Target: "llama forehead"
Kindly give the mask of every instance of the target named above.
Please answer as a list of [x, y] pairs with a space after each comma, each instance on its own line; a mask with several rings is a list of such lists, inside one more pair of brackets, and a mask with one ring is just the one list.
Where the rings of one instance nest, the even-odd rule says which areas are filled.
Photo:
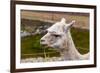
[[59, 34], [64, 33], [64, 31], [63, 31], [65, 26], [66, 25], [59, 22], [57, 23], [56, 23], [47, 29], [49, 33], [50, 32], [51, 32]]

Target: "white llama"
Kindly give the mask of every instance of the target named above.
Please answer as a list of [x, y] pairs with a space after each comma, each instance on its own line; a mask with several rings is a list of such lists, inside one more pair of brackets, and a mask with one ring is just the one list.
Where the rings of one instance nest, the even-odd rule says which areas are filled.
[[47, 30], [47, 34], [42, 37], [40, 41], [41, 44], [46, 46], [51, 47], [55, 49], [59, 52], [60, 52], [61, 57], [65, 60], [82, 60], [89, 59], [89, 53], [82, 55], [79, 53], [75, 47], [74, 43], [71, 36], [70, 30], [71, 26], [76, 22], [74, 21], [73, 21], [67, 24], [65, 18], [62, 18], [61, 21], [56, 23], [49, 28]]

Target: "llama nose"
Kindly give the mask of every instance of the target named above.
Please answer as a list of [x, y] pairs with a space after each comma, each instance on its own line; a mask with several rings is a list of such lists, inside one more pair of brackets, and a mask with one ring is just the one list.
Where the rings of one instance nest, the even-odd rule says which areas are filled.
[[46, 46], [48, 44], [44, 41], [46, 40], [41, 39], [40, 42], [40, 43], [42, 46]]

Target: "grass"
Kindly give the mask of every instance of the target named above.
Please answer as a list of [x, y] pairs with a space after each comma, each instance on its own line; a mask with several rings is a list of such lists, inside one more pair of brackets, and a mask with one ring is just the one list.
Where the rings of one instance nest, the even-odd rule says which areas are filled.
[[[44, 51], [43, 47], [40, 45], [40, 38], [43, 36], [39, 35], [34, 35], [36, 36], [29, 36], [21, 38], [21, 58], [25, 58], [29, 57], [27, 58], [32, 57], [36, 57], [40, 56], [44, 57], [44, 53], [43, 55]], [[89, 50], [89, 32], [90, 31], [81, 29], [73, 28], [72, 27], [71, 32], [72, 36], [76, 47], [77, 47], [79, 52], [82, 54], [87, 53]], [[54, 52], [50, 54], [50, 53], [46, 55], [50, 57], [55, 56], [59, 56], [61, 55], [57, 52], [53, 50], [50, 49], [52, 48], [45, 48], [46, 53], [49, 52]], [[26, 54], [26, 55], [24, 55], [22, 54]], [[29, 55], [27, 55], [27, 54], [31, 54]]]
[[[23, 37], [21, 40], [21, 58], [32, 57], [38, 57], [39, 56], [44, 57], [44, 53], [43, 55], [44, 51], [43, 47], [40, 45], [40, 38], [43, 36], [39, 35], [34, 35], [36, 36], [31, 36]], [[57, 53], [53, 50], [50, 49], [52, 48], [45, 48], [45, 52], [55, 52], [49, 56], [51, 57], [53, 56], [56, 55], [54, 56], [59, 56], [59, 53]], [[25, 55], [22, 54], [31, 54], [29, 55], [23, 56]], [[48, 54], [47, 54], [48, 56], [50, 55]]]
[[86, 30], [74, 28], [71, 30], [72, 37], [76, 47], [81, 54], [85, 54], [85, 53], [89, 52], [89, 30]]

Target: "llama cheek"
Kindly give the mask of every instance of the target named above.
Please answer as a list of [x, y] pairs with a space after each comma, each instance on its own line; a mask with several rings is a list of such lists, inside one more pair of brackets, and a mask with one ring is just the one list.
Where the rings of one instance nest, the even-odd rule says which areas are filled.
[[55, 44], [56, 43], [56, 39], [50, 39], [49, 42], [51, 44]]
[[59, 48], [59, 46], [57, 45], [55, 45], [54, 48]]
[[67, 45], [64, 41], [63, 46], [65, 49], [67, 46]]

